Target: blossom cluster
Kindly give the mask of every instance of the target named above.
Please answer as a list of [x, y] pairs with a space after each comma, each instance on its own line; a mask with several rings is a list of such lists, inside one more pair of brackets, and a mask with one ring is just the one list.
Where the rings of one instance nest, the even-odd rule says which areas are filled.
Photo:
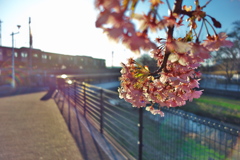
[[[232, 42], [228, 41], [225, 33], [219, 33], [218, 35], [213, 27], [220, 28], [221, 24], [216, 19], [206, 14], [203, 10], [207, 5], [201, 6], [198, 0], [195, 1], [196, 8], [192, 11], [192, 7], [182, 6], [182, 0], [176, 0], [174, 8], [167, 17], [160, 18], [158, 11], [158, 6], [166, 3], [160, 0], [150, 0], [150, 11], [146, 14], [139, 14], [133, 13], [139, 0], [96, 0], [96, 5], [101, 11], [96, 22], [96, 27], [101, 27], [108, 36], [118, 42], [120, 41], [130, 49], [135, 52], [140, 52], [140, 50], [152, 50], [153, 57], [157, 60], [158, 70], [154, 72], [149, 71], [148, 66], [143, 66], [130, 58], [127, 64], [122, 63], [123, 68], [121, 71], [122, 76], [120, 77], [121, 85], [119, 89], [120, 98], [124, 98], [128, 102], [129, 102], [135, 107], [146, 107], [147, 110], [154, 114], [164, 115], [160, 108], [155, 109], [154, 104], [158, 104], [161, 108], [162, 106], [173, 107], [185, 105], [188, 100], [190, 101], [201, 96], [202, 92], [199, 88], [199, 82], [201, 74], [197, 69], [204, 60], [210, 58], [210, 51], [216, 51], [222, 46], [232, 47]], [[174, 28], [182, 26], [184, 16], [187, 16], [188, 25], [190, 29], [184, 37], [176, 38], [173, 37]], [[155, 32], [162, 29], [166, 29], [166, 38], [157, 38], [156, 42], [152, 42], [149, 37], [148, 31]], [[199, 39], [203, 26], [207, 24], [214, 30], [214, 35], [210, 34], [207, 27], [206, 28], [208, 35], [206, 39], [201, 42]], [[134, 27], [133, 20], [138, 20], [140, 23], [140, 27], [138, 30]], [[202, 21], [202, 25], [197, 33], [196, 28], [198, 28], [197, 22]], [[206, 18], [208, 16], [212, 20], [213, 24], [212, 26]], [[168, 5], [170, 3], [166, 1]]]

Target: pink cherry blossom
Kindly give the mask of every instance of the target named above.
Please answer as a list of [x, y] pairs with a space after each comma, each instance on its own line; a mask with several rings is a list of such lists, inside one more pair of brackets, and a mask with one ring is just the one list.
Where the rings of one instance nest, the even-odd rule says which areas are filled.
[[110, 10], [113, 9], [119, 9], [120, 8], [120, 4], [119, 0], [96, 0], [95, 3], [95, 7], [97, 8], [99, 8], [104, 7], [102, 8]]
[[[120, 97], [132, 104], [133, 107], [144, 107], [153, 114], [158, 114], [164, 116], [163, 112], [159, 109], [164, 106], [173, 107], [186, 105], [186, 101], [190, 101], [201, 96], [203, 90], [199, 90], [199, 81], [201, 77], [201, 72], [196, 71], [204, 60], [210, 58], [210, 51], [216, 51], [222, 46], [230, 47], [234, 44], [227, 39], [227, 34], [222, 32], [213, 36], [208, 36], [204, 42], [200, 42], [199, 38], [202, 29], [194, 30], [198, 28], [196, 21], [206, 21], [207, 15], [203, 10], [206, 6], [201, 7], [197, 1], [196, 9], [192, 11], [192, 7], [181, 6], [181, 1], [176, 0], [175, 6], [168, 16], [160, 17], [159, 11], [157, 7], [165, 4], [160, 0], [149, 0], [150, 8], [148, 13], [135, 13], [137, 6], [138, 0], [134, 1], [114, 0], [96, 0], [95, 6], [100, 11], [96, 21], [96, 27], [101, 28], [108, 37], [118, 43], [120, 42], [132, 51], [139, 54], [142, 50], [147, 51], [151, 50], [154, 58], [157, 62], [158, 69], [155, 71], [151, 71], [146, 67], [139, 64], [134, 60], [130, 58], [127, 63], [122, 63], [121, 78], [120, 76], [121, 86], [118, 90]], [[174, 30], [177, 26], [180, 31], [185, 16], [187, 16], [189, 30], [180, 32], [187, 34], [182, 37], [175, 38]], [[166, 30], [166, 37], [158, 37], [158, 30]], [[149, 33], [153, 33], [157, 36], [157, 41], [153, 42]], [[220, 23], [214, 17], [209, 17], [215, 22], [214, 26], [219, 27]], [[135, 25], [135, 22], [140, 22], [140, 27]], [[157, 109], [153, 107], [156, 103], [159, 107]], [[205, 26], [208, 34], [207, 24]], [[209, 26], [213, 29], [213, 26]]]
[[176, 19], [178, 16], [177, 14], [171, 14], [170, 16], [166, 16], [162, 17], [165, 19], [161, 19], [163, 20], [159, 21], [159, 25], [160, 29], [162, 29], [166, 27], [170, 27], [169, 26], [171, 27], [175, 25], [178, 26], [178, 22], [177, 24]]
[[189, 101], [192, 101], [194, 97], [195, 98], [200, 98], [200, 97], [202, 93], [202, 91], [192, 91], [190, 97], [189, 96]]
[[226, 33], [222, 32], [217, 35], [207, 37], [209, 38], [203, 43], [203, 46], [207, 48], [210, 51], [218, 51], [221, 46], [230, 47], [234, 46], [232, 45], [234, 44], [230, 41], [225, 39], [228, 37], [227, 36]]
[[206, 59], [210, 58], [210, 51], [202, 45], [201, 45], [197, 43], [191, 43], [192, 46], [190, 52], [191, 52], [191, 56], [198, 57], [202, 59]]
[[140, 51], [140, 49], [146, 50], [155, 49], [157, 45], [150, 41], [150, 40], [145, 33], [143, 33], [137, 32], [137, 33], [130, 35], [132, 36], [125, 35], [123, 38], [123, 39], [122, 43], [128, 48], [129, 48], [133, 51], [137, 53], [141, 52]]
[[170, 42], [168, 42], [167, 41], [166, 46], [169, 51], [174, 52], [174, 51], [180, 53], [184, 53], [188, 52], [191, 48], [191, 45], [188, 43], [175, 40], [174, 40]]

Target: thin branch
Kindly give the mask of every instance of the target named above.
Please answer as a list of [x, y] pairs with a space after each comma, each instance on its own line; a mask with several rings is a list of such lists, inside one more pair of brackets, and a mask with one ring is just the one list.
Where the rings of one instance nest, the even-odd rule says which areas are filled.
[[168, 7], [171, 13], [172, 13], [171, 7], [169, 2], [170, 1], [166, 0]]
[[162, 23], [162, 19], [160, 15], [158, 14], [160, 13], [155, 14], [157, 15], [160, 21], [159, 21], [164, 27], [165, 32], [167, 33], [167, 31], [166, 26], [165, 28], [163, 21]]
[[194, 12], [195, 11], [189, 11], [181, 10], [180, 14], [190, 16], [188, 17], [192, 17]]
[[196, 41], [198, 42], [200, 34], [201, 34], [204, 22], [202, 22], [200, 30], [197, 36], [197, 40]]
[[[169, 48], [166, 48], [164, 58], [162, 63], [159, 69], [151, 74], [152, 75], [154, 75], [161, 72], [164, 69], [165, 72], [167, 72], [167, 62], [169, 57], [171, 53], [172, 52], [167, 49]], [[180, 14], [182, 10], [181, 11], [182, 5], [183, 0], [175, 0], [174, 4], [173, 13], [175, 13]], [[167, 35], [167, 42], [171, 42], [173, 39], [174, 26], [168, 26], [170, 27], [166, 27], [168, 28]]]
[[[213, 31], [214, 31], [215, 35], [217, 35], [217, 33], [213, 26], [212, 25], [208, 20], [204, 18], [205, 21], [209, 24]], [[207, 28], [207, 27], [206, 26], [206, 28]]]
[[203, 19], [203, 22], [204, 24], [208, 35], [210, 35], [210, 34], [205, 21], [208, 21], [205, 19]]
[[205, 5], [201, 7], [202, 9], [206, 7], [212, 0], [208, 0], [210, 1], [207, 1]]

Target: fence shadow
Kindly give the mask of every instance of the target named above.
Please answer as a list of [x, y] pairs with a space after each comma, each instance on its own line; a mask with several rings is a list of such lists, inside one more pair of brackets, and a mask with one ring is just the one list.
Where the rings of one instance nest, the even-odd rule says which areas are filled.
[[48, 87], [19, 87], [15, 89], [13, 89], [9, 87], [7, 88], [0, 88], [0, 97], [5, 97], [19, 95], [23, 94], [27, 94], [39, 92], [46, 91], [48, 90]]
[[95, 129], [87, 119], [87, 118], [82, 115], [79, 112], [76, 106], [72, 103], [68, 97], [64, 97], [61, 93], [55, 91], [52, 97], [55, 101], [55, 102], [58, 106], [61, 113], [64, 118], [70, 132], [75, 140], [80, 152], [83, 156], [85, 160], [107, 160], [111, 159], [118, 160], [122, 159], [117, 157], [116, 151], [112, 151], [114, 150], [104, 137], [100, 134], [98, 130]]
[[50, 88], [48, 91], [40, 100], [45, 101], [51, 99], [55, 91], [55, 89]]

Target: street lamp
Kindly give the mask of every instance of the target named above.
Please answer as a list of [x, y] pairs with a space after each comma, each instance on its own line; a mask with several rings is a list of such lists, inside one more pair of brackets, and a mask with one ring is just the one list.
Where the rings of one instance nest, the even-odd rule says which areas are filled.
[[[12, 39], [12, 83], [11, 84], [12, 88], [15, 88], [16, 87], [15, 80], [15, 61], [14, 57], [15, 59], [14, 46], [14, 35], [18, 34], [19, 32], [19, 31], [15, 33], [13, 32], [11, 33]], [[18, 29], [19, 30], [21, 26], [19, 25], [17, 25]]]

